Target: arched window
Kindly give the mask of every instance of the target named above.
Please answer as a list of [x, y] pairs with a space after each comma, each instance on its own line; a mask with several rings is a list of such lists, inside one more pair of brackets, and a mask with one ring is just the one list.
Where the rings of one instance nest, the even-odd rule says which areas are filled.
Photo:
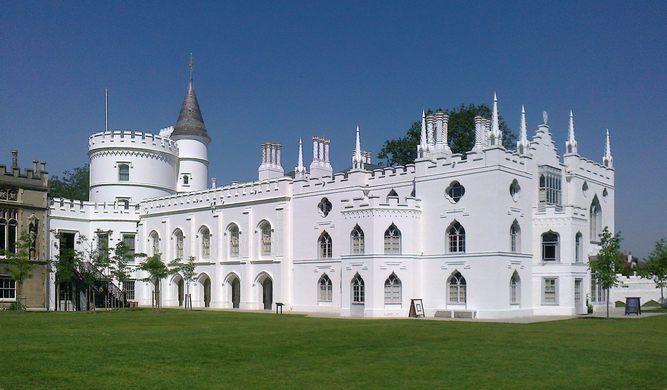
[[402, 304], [401, 295], [401, 281], [393, 272], [386, 280], [384, 284], [384, 296], [385, 304]]
[[240, 232], [238, 226], [235, 224], [231, 224], [228, 229], [229, 237], [229, 257], [239, 257], [240, 251]]
[[149, 243], [152, 251], [151, 255], [155, 255], [160, 253], [160, 249], [159, 236], [157, 232], [156, 231], [152, 231], [149, 235]]
[[596, 195], [593, 199], [590, 209], [590, 241], [594, 242], [598, 242], [600, 238], [599, 237], [602, 232], [602, 213], [600, 203]]
[[184, 257], [184, 237], [183, 233], [180, 229], [176, 229], [173, 234], [173, 238], [175, 242], [175, 257], [181, 259], [185, 258]]
[[364, 254], [365, 250], [364, 243], [364, 233], [362, 229], [357, 224], [351, 232], [351, 245], [352, 253], [357, 255]]
[[118, 180], [121, 181], [129, 181], [129, 164], [118, 164]]
[[357, 272], [351, 282], [352, 286], [352, 304], [364, 304], [365, 300], [365, 288], [364, 281], [360, 275]]
[[260, 223], [261, 238], [260, 242], [261, 250], [261, 256], [270, 256], [272, 249], [272, 229], [270, 224], [267, 220]]
[[16, 243], [18, 235], [18, 225], [16, 220], [10, 219], [8, 223], [7, 242], [7, 251], [12, 253], [16, 253]]
[[456, 270], [449, 278], [447, 282], [448, 283], [449, 291], [448, 302], [451, 304], [466, 304], [466, 281], [464, 277]]
[[0, 251], [2, 251], [6, 250], [6, 243], [7, 237], [6, 239], [7, 231], [7, 221], [4, 219], [0, 218]]
[[542, 234], [542, 261], [559, 261], [559, 238], [558, 234], [552, 231]]
[[521, 232], [520, 227], [518, 223], [518, 221], [514, 220], [510, 228], [510, 251], [513, 252], [520, 252], [521, 248], [520, 245]]
[[332, 302], [332, 283], [330, 279], [326, 273], [319, 278], [318, 283], [318, 302]]
[[446, 194], [449, 199], [454, 203], [458, 203], [460, 199], [464, 196], [465, 192], [465, 188], [457, 181], [453, 181], [447, 188], [446, 190]]
[[330, 201], [325, 197], [319, 202], [318, 206], [318, 210], [321, 216], [324, 217], [328, 216], [328, 215], [332, 209], [332, 205]]
[[332, 241], [330, 236], [325, 230], [320, 236], [318, 240], [319, 252], [319, 258], [323, 259], [324, 258], [332, 258]]
[[510, 282], [510, 305], [519, 305], [521, 297], [521, 289], [520, 291], [521, 283], [520, 278], [516, 270], [512, 275]]
[[575, 236], [575, 263], [582, 263], [583, 259], [583, 248], [582, 235], [579, 231]]
[[399, 229], [393, 224], [384, 232], [384, 254], [401, 254], [401, 233]]
[[203, 258], [207, 258], [210, 256], [211, 240], [211, 236], [209, 228], [205, 226], [202, 226], [199, 231], [199, 235], [201, 240], [201, 253]]
[[465, 230], [461, 224], [457, 221], [454, 221], [447, 230], [448, 246], [450, 253], [460, 253], [465, 252]]

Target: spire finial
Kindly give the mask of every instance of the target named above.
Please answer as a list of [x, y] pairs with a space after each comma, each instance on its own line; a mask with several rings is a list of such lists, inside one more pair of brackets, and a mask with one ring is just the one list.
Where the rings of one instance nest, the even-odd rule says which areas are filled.
[[299, 176], [303, 177], [305, 173], [305, 168], [303, 164], [303, 157], [302, 140], [303, 139], [299, 138], [298, 160], [298, 164], [295, 170], [296, 175]]
[[353, 168], [357, 169], [361, 169], [363, 161], [360, 143], [360, 131], [359, 126], [357, 123], [356, 130], [356, 136], [355, 149], [353, 161]]
[[572, 110], [570, 110], [569, 117], [568, 133], [568, 137], [566, 143], [566, 149], [567, 153], [572, 153], [576, 154], [577, 152], [577, 143], [575, 137], [574, 125], [573, 114]]
[[613, 158], [611, 153], [610, 140], [610, 134], [608, 129], [606, 129], [606, 139], [605, 150], [605, 154], [603, 158], [603, 165], [609, 168], [613, 168]]
[[498, 101], [496, 93], [494, 91], [494, 97], [492, 115], [491, 134], [493, 142], [491, 143], [494, 145], [501, 145], [501, 133], [499, 127], [498, 103]]
[[192, 52], [190, 52], [188, 64], [189, 74], [189, 80], [192, 81], [193, 79], [193, 56]]
[[520, 154], [525, 154], [528, 146], [527, 131], [526, 118], [526, 114], [524, 105], [522, 105], [521, 112], [520, 136], [519, 142], [518, 140], [517, 144], [517, 149]]

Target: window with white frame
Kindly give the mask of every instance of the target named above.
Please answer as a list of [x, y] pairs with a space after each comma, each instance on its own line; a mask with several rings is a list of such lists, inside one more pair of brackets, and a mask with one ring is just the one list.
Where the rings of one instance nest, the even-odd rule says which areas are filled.
[[127, 254], [128, 258], [127, 261], [132, 261], [134, 260], [135, 250], [135, 234], [124, 233], [123, 235], [122, 233], [122, 242], [127, 250]]
[[519, 305], [521, 297], [521, 283], [520, 278], [516, 270], [512, 275], [510, 282], [510, 305]]
[[129, 209], [130, 199], [125, 197], [117, 197], [116, 199], [116, 203], [119, 208], [127, 210]]
[[184, 257], [184, 235], [181, 229], [176, 229], [174, 232], [175, 253], [175, 257], [181, 259], [185, 258]]
[[539, 182], [539, 203], [542, 205], [550, 205], [561, 206], [561, 170], [550, 166], [539, 166], [540, 173]]
[[210, 257], [211, 249], [211, 236], [209, 228], [206, 226], [202, 226], [199, 231], [199, 233], [201, 244], [201, 254], [204, 259]]
[[575, 236], [575, 263], [582, 263], [583, 261], [583, 242], [582, 235], [579, 231]]
[[152, 231], [149, 235], [149, 243], [152, 250], [152, 251], [151, 255], [155, 255], [160, 253], [160, 241], [158, 233], [156, 231]]
[[109, 256], [109, 233], [97, 233], [97, 255], [100, 260], [108, 260]]
[[238, 226], [235, 224], [231, 224], [228, 230], [229, 234], [229, 242], [230, 250], [229, 248], [230, 257], [239, 257], [240, 253], [240, 232]]
[[385, 280], [384, 287], [384, 300], [385, 304], [401, 304], [401, 282], [399, 278], [393, 273]]
[[129, 164], [125, 163], [121, 163], [119, 164], [118, 165], [118, 180], [121, 181], [129, 181], [129, 176], [130, 168]]
[[449, 288], [448, 291], [448, 303], [453, 304], [466, 304], [466, 288], [467, 286], [465, 278], [456, 270], [449, 278], [447, 282]]
[[364, 281], [360, 275], [357, 272], [352, 280], [352, 304], [364, 304], [365, 300], [365, 288]]
[[332, 283], [330, 279], [326, 273], [319, 278], [318, 283], [318, 302], [332, 302]]
[[593, 199], [590, 209], [590, 242], [599, 242], [602, 231], [602, 212], [600, 204], [596, 194]]
[[460, 253], [465, 252], [465, 229], [458, 221], [454, 221], [447, 230], [447, 234], [448, 248], [450, 253]]
[[543, 278], [543, 297], [542, 301], [544, 305], [554, 305], [558, 304], [557, 296], [558, 282], [558, 278]]
[[559, 261], [559, 238], [558, 234], [552, 231], [542, 234], [542, 261], [546, 262], [549, 261]]
[[268, 221], [263, 221], [260, 225], [261, 238], [260, 242], [261, 250], [261, 256], [270, 256], [272, 249], [272, 241], [271, 243], [272, 235], [272, 230], [271, 226]]
[[135, 280], [129, 280], [123, 282], [123, 288], [127, 300], [134, 300], [135, 298]]
[[358, 255], [366, 253], [365, 252], [364, 233], [362, 229], [357, 224], [351, 232], [351, 244], [352, 254]]
[[602, 288], [602, 284], [598, 280], [596, 275], [592, 274], [591, 277], [591, 303], [601, 303], [605, 302], [606, 296], [606, 291]]
[[384, 236], [384, 254], [401, 254], [401, 233], [399, 229], [392, 223], [389, 228], [385, 231]]
[[518, 221], [514, 220], [510, 228], [510, 248], [511, 252], [520, 252], [521, 250], [520, 244], [521, 234], [521, 230]]
[[332, 241], [330, 236], [325, 230], [320, 236], [318, 240], [319, 254], [319, 258], [324, 259], [332, 257]]
[[16, 286], [15, 282], [10, 276], [0, 275], [0, 300], [12, 300], [16, 299]]

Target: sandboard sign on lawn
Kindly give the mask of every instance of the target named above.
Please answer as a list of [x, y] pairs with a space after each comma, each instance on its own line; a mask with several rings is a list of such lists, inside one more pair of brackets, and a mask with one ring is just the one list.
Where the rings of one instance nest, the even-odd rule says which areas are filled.
[[626, 297], [625, 314], [626, 315], [634, 314], [637, 315], [641, 315], [640, 297]]
[[412, 299], [411, 302], [409, 313], [409, 317], [425, 317], [424, 309], [422, 301], [422, 299]]

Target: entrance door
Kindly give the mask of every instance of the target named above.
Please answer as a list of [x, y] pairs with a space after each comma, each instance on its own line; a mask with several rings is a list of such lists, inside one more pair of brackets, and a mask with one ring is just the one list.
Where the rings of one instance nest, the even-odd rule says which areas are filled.
[[574, 293], [575, 297], [575, 305], [576, 313], [579, 314], [585, 314], [583, 301], [582, 296], [582, 287], [583, 283], [582, 279], [575, 279]]
[[263, 282], [262, 284], [263, 288], [263, 299], [264, 309], [267, 310], [271, 310], [272, 308], [272, 281], [271, 279], [267, 277]]
[[232, 299], [233, 308], [238, 309], [240, 305], [240, 282], [238, 278], [234, 278], [232, 282], [231, 281]]
[[184, 302], [184, 280], [182, 279], [181, 278], [178, 282], [178, 303], [179, 307], [182, 307]]
[[206, 307], [206, 308], [210, 307], [211, 293], [211, 282], [210, 278], [206, 278], [204, 282], [204, 307]]

